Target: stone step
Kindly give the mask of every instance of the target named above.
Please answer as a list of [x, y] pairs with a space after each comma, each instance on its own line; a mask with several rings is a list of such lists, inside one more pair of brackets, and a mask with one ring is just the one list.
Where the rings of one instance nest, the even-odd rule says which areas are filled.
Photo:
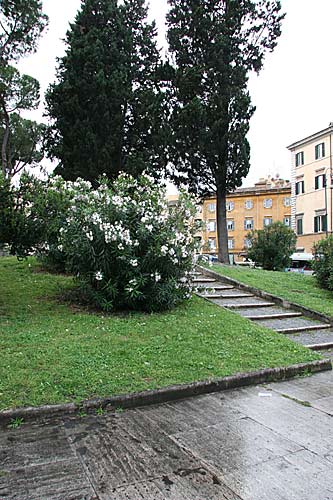
[[212, 288], [207, 288], [207, 292], [208, 291], [212, 289], [217, 290], [230, 290], [236, 288], [232, 285], [217, 285], [215, 286], [210, 287]]
[[[217, 298], [217, 296], [213, 298], [218, 299], [234, 299], [252, 297], [253, 295], [254, 294], [237, 293], [233, 293], [235, 294], [229, 293], [231, 294], [220, 294]], [[209, 298], [211, 298], [210, 296]]]
[[255, 303], [245, 303], [233, 304], [225, 305], [224, 307], [232, 309], [255, 308], [264, 308], [274, 306], [274, 303], [268, 302], [263, 302], [259, 303], [257, 302]]
[[324, 350], [328, 350], [333, 349], [333, 340], [332, 342], [317, 344], [312, 344], [306, 345], [304, 346], [312, 350], [317, 350], [319, 351]]
[[248, 319], [255, 321], [259, 321], [269, 319], [280, 319], [298, 317], [302, 316], [302, 313], [296, 312], [288, 312], [286, 313], [279, 313], [273, 314], [275, 313], [268, 314], [244, 316]]
[[[287, 334], [288, 338], [293, 341], [301, 344], [307, 347], [312, 346], [319, 346], [321, 345], [326, 346], [332, 344], [333, 346], [333, 328], [329, 329], [325, 328], [327, 329], [301, 332], [293, 334]], [[324, 350], [327, 347], [323, 347]]]
[[295, 327], [291, 327], [275, 329], [276, 332], [286, 334], [291, 333], [304, 332], [308, 332], [318, 330], [327, 329], [331, 327], [330, 325], [322, 324], [317, 324], [319, 325], [303, 326]]
[[214, 283], [217, 281], [213, 278], [207, 278], [201, 277], [203, 278], [196, 278], [192, 279], [192, 282], [195, 283]]

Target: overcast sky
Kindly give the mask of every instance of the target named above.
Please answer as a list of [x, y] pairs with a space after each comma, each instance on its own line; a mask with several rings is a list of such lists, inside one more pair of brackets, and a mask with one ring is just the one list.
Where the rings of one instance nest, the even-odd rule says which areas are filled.
[[[315, 132], [325, 128], [333, 121], [333, 80], [332, 57], [333, 32], [332, 28], [333, 14], [333, 0], [282, 0], [282, 6], [286, 16], [278, 46], [272, 54], [267, 55], [264, 68], [258, 76], [252, 75], [249, 88], [256, 111], [251, 121], [249, 137], [251, 148], [251, 170], [244, 184], [251, 185], [260, 177], [279, 173], [282, 178], [290, 179], [290, 153], [286, 150], [286, 146]], [[37, 53], [20, 61], [19, 66], [20, 70], [38, 79], [41, 84], [42, 94], [55, 77], [56, 58], [62, 56], [64, 52], [63, 38], [81, 3], [80, 0], [43, 0], [43, 7], [50, 20], [48, 30], [41, 39]], [[159, 31], [159, 43], [161, 47], [165, 46], [165, 14], [167, 10], [167, 0], [150, 0], [150, 16], [156, 20]], [[33, 119], [41, 120], [42, 107], [32, 115]]]

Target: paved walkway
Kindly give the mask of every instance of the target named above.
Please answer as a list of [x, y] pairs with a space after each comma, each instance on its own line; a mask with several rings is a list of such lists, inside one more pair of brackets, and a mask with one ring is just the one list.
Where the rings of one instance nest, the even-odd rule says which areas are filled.
[[0, 429], [0, 500], [230, 500], [333, 500], [333, 372], [324, 372], [313, 376], [291, 381], [228, 391], [150, 407], [103, 415], [60, 419], [52, 422], [26, 423], [16, 430]]

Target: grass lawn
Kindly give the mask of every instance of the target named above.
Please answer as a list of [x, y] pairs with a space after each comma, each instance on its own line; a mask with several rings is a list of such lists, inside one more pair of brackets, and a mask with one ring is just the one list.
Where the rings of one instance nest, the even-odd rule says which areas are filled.
[[13, 258], [0, 258], [0, 410], [23, 406], [76, 401], [97, 396], [101, 397], [165, 386], [172, 384], [203, 380], [266, 367], [282, 366], [319, 359], [318, 355], [233, 313], [225, 310], [196, 297], [171, 312], [149, 315], [136, 313], [125, 315], [106, 315], [90, 313], [57, 300], [61, 289], [73, 287], [72, 278], [37, 272], [35, 261], [19, 262]]
[[315, 278], [311, 276], [294, 273], [271, 271], [238, 266], [227, 266], [219, 264], [214, 264], [213, 267], [205, 266], [223, 275], [237, 280], [243, 283], [257, 288], [277, 296], [319, 312], [333, 317], [333, 293], [322, 289], [317, 286]]

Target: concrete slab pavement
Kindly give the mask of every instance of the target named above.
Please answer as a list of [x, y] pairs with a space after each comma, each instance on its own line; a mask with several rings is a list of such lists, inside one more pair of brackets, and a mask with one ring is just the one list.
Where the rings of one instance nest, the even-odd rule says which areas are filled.
[[333, 375], [331, 371], [289, 381], [232, 390], [159, 405], [97, 416], [76, 417], [27, 423], [16, 429], [0, 428], [0, 500], [245, 500], [333, 500]]

